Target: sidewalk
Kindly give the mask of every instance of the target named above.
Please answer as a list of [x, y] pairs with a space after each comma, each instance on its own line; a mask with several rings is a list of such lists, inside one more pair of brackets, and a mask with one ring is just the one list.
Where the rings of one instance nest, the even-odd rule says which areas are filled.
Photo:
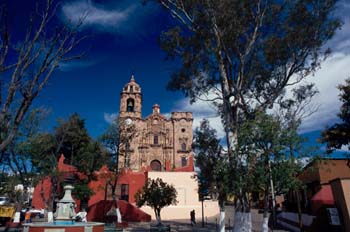
[[[190, 222], [188, 221], [163, 221], [164, 226], [165, 225], [170, 225], [171, 231], [172, 232], [189, 232], [193, 231], [204, 232], [213, 232], [217, 231], [216, 224], [208, 224], [203, 228], [201, 223], [196, 222], [198, 223], [194, 226], [191, 226]], [[151, 223], [147, 223], [143, 222], [144, 223], [129, 223], [129, 224], [128, 228], [124, 229], [124, 231], [141, 232], [150, 231], [150, 225]], [[261, 228], [256, 228], [256, 227], [251, 231], [256, 232], [262, 231], [261, 230]], [[226, 226], [226, 231], [232, 231], [232, 227], [230, 227]], [[272, 230], [275, 232], [284, 232], [287, 230]], [[153, 226], [156, 222], [152, 222]]]
[[[215, 224], [211, 224], [205, 225], [204, 229], [201, 224], [202, 223], [198, 223], [194, 226], [191, 226], [190, 222], [188, 221], [163, 221], [164, 226], [165, 225], [170, 225], [171, 231], [172, 232], [183, 232], [198, 231], [205, 232], [212, 231], [216, 231], [216, 229]], [[150, 225], [151, 223], [129, 223], [129, 226], [124, 231], [142, 232], [151, 230], [150, 229]], [[152, 225], [156, 224], [154, 223], [156, 222], [152, 222]]]
[[[214, 232], [217, 231], [217, 226], [218, 218], [206, 218], [205, 221], [207, 221], [204, 228], [202, 227], [201, 218], [197, 217], [196, 219], [197, 223], [193, 228], [190, 223], [190, 219], [182, 219], [170, 221], [163, 220], [163, 224], [170, 225], [171, 231], [179, 232], [185, 231], [183, 232], [196, 231], [200, 231], [205, 232], [210, 231]], [[251, 214], [252, 212], [252, 232], [260, 232], [262, 229], [262, 222], [263, 218], [261, 213], [259, 213], [257, 209], [252, 209]], [[155, 220], [150, 223], [129, 223], [129, 227], [123, 231], [150, 231], [150, 224], [154, 225], [156, 224]], [[226, 231], [232, 231], [232, 227], [234, 223], [234, 209], [230, 206], [226, 206], [226, 228], [225, 226]], [[284, 232], [287, 230], [275, 229], [274, 232]]]

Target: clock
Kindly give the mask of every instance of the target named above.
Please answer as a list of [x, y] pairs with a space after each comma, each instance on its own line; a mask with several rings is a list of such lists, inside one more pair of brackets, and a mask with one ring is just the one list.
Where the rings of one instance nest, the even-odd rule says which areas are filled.
[[125, 120], [125, 122], [128, 126], [129, 125], [132, 123], [132, 119], [128, 118]]

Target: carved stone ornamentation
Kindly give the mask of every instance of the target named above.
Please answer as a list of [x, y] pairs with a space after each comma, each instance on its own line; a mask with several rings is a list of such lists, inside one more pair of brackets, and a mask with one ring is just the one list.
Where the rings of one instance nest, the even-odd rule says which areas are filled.
[[[129, 147], [133, 152], [129, 155], [130, 159], [130, 164], [129, 168], [135, 171], [139, 171], [146, 167], [154, 168], [154, 171], [161, 171], [165, 170], [166, 162], [170, 162], [170, 167], [175, 168], [183, 166], [182, 157], [192, 155], [192, 124], [193, 120], [192, 113], [188, 112], [172, 112], [170, 118], [168, 118], [161, 114], [160, 106], [157, 104], [153, 105], [152, 113], [146, 117], [142, 119], [142, 94], [140, 86], [136, 82], [132, 75], [130, 82], [125, 85], [121, 93], [120, 106], [120, 117], [125, 119], [130, 118], [138, 131], [136, 132], [137, 136], [133, 137]], [[124, 160], [119, 159], [119, 168], [125, 167]], [[186, 151], [184, 153], [184, 146]]]

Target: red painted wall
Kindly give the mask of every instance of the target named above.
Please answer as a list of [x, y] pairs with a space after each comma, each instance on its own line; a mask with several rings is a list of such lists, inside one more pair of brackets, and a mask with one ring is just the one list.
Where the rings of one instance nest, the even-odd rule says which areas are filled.
[[[130, 170], [125, 170], [119, 175], [118, 180], [118, 185], [125, 184], [129, 185], [129, 202], [131, 203], [135, 203], [135, 200], [134, 195], [138, 189], [142, 188], [144, 185], [147, 179], [147, 173], [145, 172], [133, 172]], [[97, 174], [98, 178], [96, 181], [92, 181], [89, 185], [89, 187], [93, 190], [95, 194], [90, 198], [88, 206], [89, 205], [90, 206], [97, 203], [98, 202], [105, 199], [105, 187], [108, 180], [113, 174], [113, 173], [109, 171], [107, 167], [103, 166], [101, 169]]]
[[[122, 217], [123, 221], [132, 222], [147, 222], [151, 221], [151, 216], [138, 208], [134, 205], [122, 200], [118, 200], [118, 206], [122, 215]], [[87, 218], [88, 221], [105, 222], [109, 220], [109, 219], [105, 217], [105, 216], [110, 209], [114, 206], [114, 202], [112, 200], [108, 200], [106, 201], [102, 200], [97, 203], [90, 206], [88, 211]]]
[[[135, 203], [135, 198], [134, 196], [137, 191], [144, 186], [148, 177], [147, 172], [148, 174], [149, 167], [145, 167], [142, 171], [138, 172], [134, 172], [128, 169], [123, 171], [118, 178], [118, 185], [127, 184], [129, 187], [129, 203]], [[96, 174], [98, 180], [90, 182], [89, 187], [96, 193], [90, 198], [88, 206], [98, 203], [100, 201], [105, 199], [105, 190], [106, 184], [108, 180], [114, 173], [110, 172], [106, 166], [103, 166]], [[46, 200], [49, 198], [49, 194], [51, 191], [51, 187], [50, 178], [46, 177], [44, 180], [39, 182], [35, 188], [33, 196], [32, 204], [36, 209], [45, 208], [45, 204], [42, 200], [41, 193], [43, 193]], [[70, 165], [64, 164], [64, 157], [62, 154], [58, 163], [58, 169], [62, 174], [61, 176], [71, 175], [72, 173], [77, 172], [76, 168]], [[166, 171], [183, 172], [191, 172], [194, 170], [193, 161], [193, 156], [189, 156], [189, 162], [187, 166], [174, 169], [170, 169], [170, 164], [166, 164]], [[79, 207], [79, 203], [77, 200], [77, 204]]]

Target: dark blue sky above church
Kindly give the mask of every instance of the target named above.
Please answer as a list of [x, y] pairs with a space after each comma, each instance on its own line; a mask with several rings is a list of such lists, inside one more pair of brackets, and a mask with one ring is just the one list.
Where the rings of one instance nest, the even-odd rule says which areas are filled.
[[[42, 106], [51, 109], [46, 128], [51, 129], [57, 118], [66, 118], [76, 111], [85, 121], [90, 134], [95, 137], [103, 133], [107, 126], [110, 119], [114, 117], [119, 110], [119, 97], [123, 86], [129, 81], [132, 73], [142, 88], [143, 98], [143, 115], [145, 116], [151, 113], [153, 103], [159, 103], [162, 113], [170, 112], [176, 102], [183, 95], [166, 90], [166, 85], [174, 67], [174, 62], [165, 62], [165, 55], [159, 47], [158, 40], [160, 32], [166, 30], [172, 18], [154, 4], [141, 5], [141, 1], [61, 1], [57, 10], [57, 18], [55, 19], [69, 24], [68, 20], [74, 23], [75, 18], [87, 13], [86, 24], [82, 26], [81, 33], [90, 36], [79, 48], [87, 53], [82, 59], [64, 64], [55, 72], [48, 85], [35, 102], [35, 106]], [[21, 0], [9, 1], [11, 14], [10, 19], [18, 31], [24, 30], [17, 25], [24, 25], [30, 13], [29, 9], [35, 9], [35, 1]], [[46, 0], [41, 0], [38, 4], [43, 4]], [[22, 35], [18, 32], [18, 39]]]
[[[219, 136], [223, 135], [222, 127], [219, 119], [211, 107], [205, 102], [198, 102], [191, 106], [181, 93], [167, 92], [166, 86], [172, 72], [176, 67], [176, 62], [165, 61], [165, 55], [159, 47], [158, 40], [160, 34], [176, 22], [165, 11], [155, 4], [142, 5], [140, 0], [60, 0], [55, 20], [69, 24], [77, 21], [81, 15], [87, 14], [81, 32], [92, 36], [79, 48], [87, 52], [86, 56], [79, 60], [64, 64], [55, 72], [49, 84], [35, 102], [35, 106], [43, 106], [49, 108], [51, 112], [46, 123], [46, 129], [51, 130], [57, 118], [66, 118], [75, 111], [85, 120], [88, 131], [94, 137], [100, 136], [107, 127], [109, 121], [119, 112], [119, 100], [121, 89], [130, 79], [131, 74], [135, 75], [136, 82], [141, 86], [143, 95], [143, 116], [150, 115], [153, 103], [158, 103], [161, 107], [161, 112], [167, 114], [173, 111], [192, 111], [194, 116], [194, 126], [197, 126], [202, 118], [208, 118], [212, 126], [219, 131]], [[300, 131], [315, 139], [323, 128], [337, 119], [336, 113], [339, 109], [338, 92], [336, 86], [350, 76], [350, 2], [346, 0], [341, 0], [335, 13], [344, 21], [343, 27], [327, 45], [333, 49], [333, 55], [323, 63], [321, 69], [313, 76], [308, 79], [309, 82], [315, 82], [320, 92], [315, 98], [315, 104], [319, 106], [319, 110], [305, 121]], [[34, 0], [0, 0], [9, 4], [9, 15], [14, 25], [15, 35], [19, 37], [25, 29], [25, 20], [35, 8]], [[43, 4], [47, 0], [38, 0], [39, 4]]]

